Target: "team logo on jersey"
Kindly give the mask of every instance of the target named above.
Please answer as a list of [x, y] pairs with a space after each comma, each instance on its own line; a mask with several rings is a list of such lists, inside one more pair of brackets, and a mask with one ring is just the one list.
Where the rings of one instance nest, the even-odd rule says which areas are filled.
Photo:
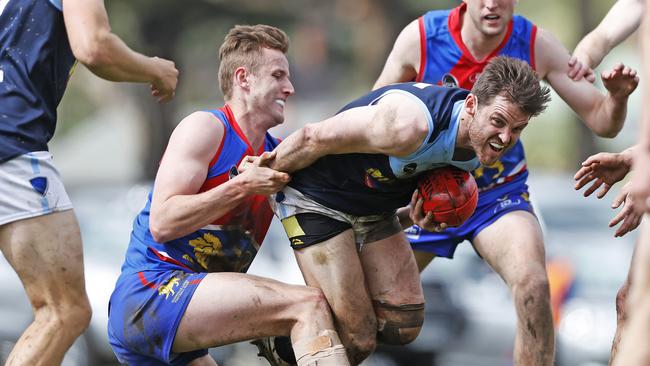
[[406, 164], [403, 168], [403, 172], [407, 175], [413, 174], [416, 171], [417, 167], [417, 163], [408, 163], [410, 164]]
[[375, 168], [367, 168], [364, 180], [366, 186], [370, 188], [376, 188], [377, 186], [376, 182], [385, 183], [389, 181], [390, 181], [390, 179], [384, 176], [380, 170]]
[[447, 73], [442, 76], [441, 83], [441, 85], [447, 87], [457, 87], [460, 85], [459, 84], [457, 80], [452, 74], [448, 73]]
[[46, 177], [41, 176], [30, 179], [30, 183], [35, 191], [36, 191], [43, 196], [45, 196], [47, 192], [48, 188], [48, 181]]
[[159, 296], [160, 296], [164, 295], [166, 300], [170, 294], [174, 297], [175, 292], [173, 287], [178, 286], [179, 282], [179, 278], [175, 277], [173, 277], [165, 284], [158, 287], [158, 292]]

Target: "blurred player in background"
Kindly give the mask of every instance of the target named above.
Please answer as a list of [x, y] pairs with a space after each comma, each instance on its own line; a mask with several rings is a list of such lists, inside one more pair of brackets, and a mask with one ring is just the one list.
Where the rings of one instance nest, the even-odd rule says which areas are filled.
[[[619, 153], [599, 153], [588, 158], [576, 174], [576, 190], [592, 183], [583, 193], [587, 197], [600, 188], [597, 198], [603, 198], [613, 184], [623, 179], [630, 170], [634, 168], [633, 178], [622, 187], [612, 204], [612, 208], [622, 207], [610, 223], [610, 227], [622, 222], [614, 236], [622, 236], [637, 227], [646, 215], [634, 252], [632, 263], [625, 282], [618, 292], [616, 300], [617, 318], [617, 327], [612, 346], [610, 365], [646, 365], [650, 363], [650, 354], [642, 340], [650, 338], [648, 332], [650, 321], [650, 274], [648, 270], [650, 263], [650, 233], [647, 226], [648, 198], [650, 194], [650, 115], [648, 109], [648, 101], [650, 90], [646, 83], [643, 90], [643, 103], [640, 143]], [[643, 0], [618, 0], [597, 27], [579, 42], [570, 61], [571, 70], [568, 75], [576, 80], [583, 77], [593, 82], [593, 68], [598, 66], [607, 53], [637, 29], [643, 20], [644, 24], [640, 39], [642, 54], [643, 69], [646, 73], [650, 72], [650, 56], [647, 44], [650, 40], [648, 17], [649, 11]]]
[[[376, 83], [375, 89], [391, 83], [413, 80], [470, 89], [489, 60], [498, 55], [506, 55], [522, 59], [533, 67], [541, 79], [545, 79], [581, 118], [587, 126], [599, 136], [614, 137], [621, 129], [625, 119], [628, 96], [638, 84], [635, 71], [619, 64], [602, 78], [608, 93], [604, 95], [586, 81], [575, 82], [568, 77], [570, 55], [553, 35], [522, 17], [513, 15], [516, 0], [465, 0], [459, 7], [449, 10], [431, 11], [411, 23], [400, 33]], [[518, 318], [514, 352], [515, 365], [552, 365], [555, 345], [547, 275], [545, 267], [545, 253], [541, 229], [528, 198], [526, 161], [522, 144], [518, 142], [503, 157], [490, 166], [482, 167], [473, 172], [480, 189], [478, 206], [473, 216], [459, 228], [450, 228], [441, 233], [432, 233], [415, 226], [407, 230], [420, 270], [424, 269], [435, 256], [452, 257], [457, 245], [465, 240], [470, 240], [476, 251], [503, 279], [509, 287], [514, 300]]]
[[21, 280], [34, 310], [34, 320], [21, 336], [8, 358], [7, 365], [59, 365], [66, 351], [89, 324], [91, 312], [85, 289], [81, 238], [78, 223], [47, 144], [54, 134], [57, 120], [56, 109], [63, 95], [74, 64], [77, 60], [99, 77], [112, 81], [142, 82], [150, 84], [153, 96], [160, 101], [168, 101], [174, 96], [178, 73], [173, 62], [155, 57], [148, 57], [131, 50], [111, 31], [103, 0], [1, 0], [0, 6], [0, 193], [0, 249]]

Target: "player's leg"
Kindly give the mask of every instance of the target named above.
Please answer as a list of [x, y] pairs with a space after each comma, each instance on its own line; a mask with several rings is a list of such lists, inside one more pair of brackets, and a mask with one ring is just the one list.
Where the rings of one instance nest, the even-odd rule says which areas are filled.
[[436, 257], [434, 253], [415, 250], [413, 250], [413, 252], [419, 272], [422, 272], [433, 260]]
[[401, 231], [386, 238], [364, 245], [360, 251], [361, 260], [369, 290], [377, 318], [378, 328], [378, 341], [386, 344], [401, 345], [410, 343], [419, 335], [424, 319], [424, 297], [418, 269], [410, 246], [405, 236]]
[[641, 228], [632, 269], [631, 283], [626, 307], [628, 311], [628, 321], [626, 322], [618, 353], [612, 364], [616, 366], [638, 366], [650, 364], [650, 350], [647, 346], [647, 341], [650, 336], [650, 227], [649, 216], [645, 215]]
[[552, 365], [554, 358], [554, 333], [548, 281], [545, 265], [545, 253], [541, 229], [535, 216], [531, 212], [518, 210], [508, 212], [480, 231], [473, 241], [474, 246], [478, 252], [495, 271], [499, 274], [509, 287], [513, 297], [518, 317], [514, 356], [516, 365]]
[[77, 220], [72, 210], [68, 210], [17, 221], [0, 226], [0, 248], [4, 255], [20, 277], [34, 311], [34, 320], [18, 340], [7, 361], [7, 365], [59, 365], [66, 351], [89, 324], [91, 312], [85, 289], [83, 267], [82, 244]]
[[632, 257], [632, 260], [625, 281], [617, 293], [616, 300], [617, 325], [612, 345], [609, 364], [612, 365], [617, 356], [619, 346], [628, 318], [628, 306], [627, 304], [629, 291], [631, 283], [632, 273], [634, 266], [634, 258], [636, 258], [636, 252], [639, 244], [637, 240]]
[[336, 327], [343, 343], [347, 350], [351, 364], [357, 364], [370, 355], [376, 346], [377, 323], [367, 288], [352, 229], [349, 229], [327, 240], [295, 250], [294, 252], [306, 283], [322, 290], [332, 310]]
[[237, 273], [211, 273], [206, 276], [197, 287], [182, 317], [175, 336], [172, 351], [176, 353], [186, 352], [253, 339], [274, 336], [290, 336], [299, 365], [308, 365], [317, 360], [319, 365], [348, 365], [344, 349], [334, 329], [334, 325], [329, 306], [322, 292], [317, 288], [285, 284], [277, 281], [261, 277]]

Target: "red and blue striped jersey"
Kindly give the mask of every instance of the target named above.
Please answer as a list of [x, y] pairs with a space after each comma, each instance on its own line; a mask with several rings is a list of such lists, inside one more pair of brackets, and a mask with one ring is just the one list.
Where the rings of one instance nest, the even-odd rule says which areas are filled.
[[[430, 11], [418, 19], [420, 34], [421, 57], [420, 66], [416, 80], [429, 83], [471, 89], [478, 76], [491, 58], [502, 55], [521, 59], [527, 62], [535, 69], [534, 43], [537, 29], [535, 25], [523, 17], [515, 15], [508, 25], [506, 36], [500, 45], [489, 55], [485, 59], [480, 61], [475, 59], [468, 50], [461, 37], [462, 14], [467, 10], [464, 2], [458, 7], [450, 10]], [[482, 166], [473, 172], [480, 190], [484, 190], [519, 178], [524, 179], [527, 174], [525, 156], [523, 146], [519, 140], [501, 159], [491, 166]]]
[[[248, 269], [262, 242], [270, 225], [273, 215], [266, 196], [254, 195], [248, 197], [236, 207], [210, 224], [188, 235], [161, 244], [154, 240], [149, 229], [149, 221], [151, 198], [151, 192], [146, 206], [135, 219], [131, 239], [122, 271], [135, 272], [168, 266], [175, 269], [182, 267], [197, 272], [244, 272]], [[280, 141], [267, 133], [263, 147], [258, 152], [253, 150], [237, 123], [229, 107], [225, 107], [211, 112], [223, 123], [225, 130], [221, 145], [210, 163], [207, 176], [199, 192], [203, 192], [226, 182], [236, 174], [237, 167], [246, 155], [259, 155], [265, 151], [272, 151]]]

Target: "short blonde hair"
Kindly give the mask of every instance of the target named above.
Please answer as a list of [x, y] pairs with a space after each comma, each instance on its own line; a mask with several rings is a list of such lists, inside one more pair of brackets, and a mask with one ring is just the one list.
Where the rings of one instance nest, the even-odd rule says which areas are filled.
[[219, 50], [220, 65], [218, 70], [220, 87], [226, 101], [232, 97], [233, 85], [233, 76], [236, 69], [243, 66], [253, 71], [258, 65], [262, 48], [275, 49], [280, 51], [286, 54], [289, 46], [289, 40], [285, 32], [273, 26], [259, 24], [257, 25], [237, 25], [231, 29], [225, 37], [224, 41]]

